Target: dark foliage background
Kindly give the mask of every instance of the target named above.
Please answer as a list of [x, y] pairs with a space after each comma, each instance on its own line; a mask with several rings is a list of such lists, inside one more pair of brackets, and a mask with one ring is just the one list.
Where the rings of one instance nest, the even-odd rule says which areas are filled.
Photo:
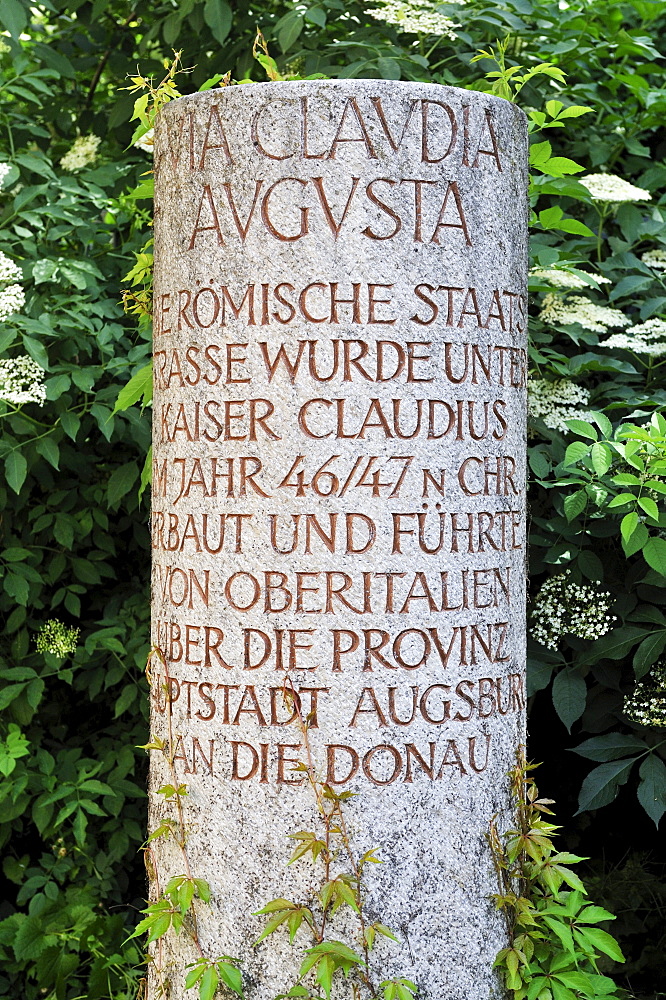
[[[603, 168], [652, 192], [652, 200], [624, 204], [601, 219], [585, 187], [536, 154], [534, 262], [545, 267], [565, 261], [611, 279], [587, 297], [623, 311], [634, 324], [666, 314], [665, 272], [640, 260], [645, 251], [666, 247], [664, 134], [666, 9], [660, 0], [472, 0], [439, 8], [459, 24], [457, 40], [403, 34], [366, 13], [377, 4], [336, 0], [235, 0], [56, 0], [36, 5], [24, 0], [0, 0], [7, 51], [0, 54], [0, 158], [13, 166], [0, 193], [0, 249], [22, 268], [27, 300], [21, 313], [0, 324], [0, 350], [5, 359], [28, 354], [46, 371], [47, 403], [17, 407], [1, 402], [0, 603], [3, 631], [0, 651], [0, 830], [4, 879], [0, 915], [0, 996], [17, 1000], [134, 997], [142, 974], [138, 948], [124, 942], [146, 891], [140, 849], [145, 834], [144, 754], [135, 745], [147, 742], [145, 665], [148, 647], [148, 493], [137, 495], [150, 435], [149, 414], [136, 407], [112, 414], [119, 390], [150, 358], [150, 331], [122, 313], [121, 282], [149, 235], [150, 205], [136, 190], [150, 157], [130, 145], [133, 96], [125, 88], [135, 68], [159, 80], [174, 48], [182, 50], [182, 91], [194, 91], [216, 73], [263, 78], [250, 53], [259, 23], [282, 70], [331, 75], [417, 79], [481, 88], [492, 61], [471, 62], [475, 53], [510, 35], [507, 64], [530, 67], [547, 60], [565, 71], [567, 83], [536, 76], [518, 95], [524, 108], [541, 109], [549, 98], [591, 107], [592, 113], [534, 137], [593, 173]], [[645, 475], [609, 446], [612, 467], [591, 454], [589, 429], [553, 430], [537, 418], [532, 429], [532, 588], [536, 594], [546, 578], [570, 567], [573, 580], [601, 587], [612, 594], [613, 631], [595, 642], [563, 636], [555, 651], [536, 646], [531, 660], [530, 755], [544, 762], [538, 778], [542, 793], [556, 798], [566, 846], [587, 856], [591, 894], [619, 916], [613, 929], [629, 959], [614, 975], [637, 998], [664, 996], [666, 862], [655, 824], [666, 807], [663, 729], [628, 721], [622, 699], [660, 658], [666, 645], [666, 570], [663, 491], [652, 490], [655, 507], [608, 505], [623, 488], [640, 498]], [[549, 281], [534, 278], [532, 357], [540, 379], [571, 381], [590, 392], [590, 410], [603, 411], [613, 424], [645, 424], [666, 402], [663, 368], [631, 350], [599, 348], [600, 335], [576, 323], [544, 323], [538, 315]], [[81, 630], [77, 651], [65, 659], [36, 651], [35, 636], [53, 617]], [[102, 138], [95, 163], [72, 173], [59, 164], [78, 135]], [[666, 452], [663, 427], [649, 447], [653, 481], [659, 483]], [[619, 522], [635, 508], [639, 527], [623, 540]], [[612, 476], [637, 470], [639, 483], [620, 488]], [[605, 440], [619, 440], [602, 420], [593, 432]]]

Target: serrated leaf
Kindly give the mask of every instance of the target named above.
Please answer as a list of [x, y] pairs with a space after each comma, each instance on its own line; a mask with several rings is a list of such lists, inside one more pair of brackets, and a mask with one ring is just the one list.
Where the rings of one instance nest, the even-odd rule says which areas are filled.
[[601, 736], [596, 736], [586, 740], [577, 747], [572, 748], [572, 752], [591, 760], [606, 762], [625, 757], [631, 753], [643, 753], [647, 748], [646, 744], [637, 736], [618, 733], [609, 733]]
[[579, 795], [578, 809], [577, 814], [587, 810], [600, 808], [612, 802], [615, 798], [621, 785], [625, 783], [629, 776], [631, 769], [637, 758], [626, 759], [602, 764], [592, 770], [583, 781]]
[[612, 463], [612, 458], [610, 448], [605, 444], [601, 442], [596, 442], [592, 445], [591, 452], [591, 459], [593, 467], [598, 476], [602, 476], [606, 474], [610, 468]]
[[661, 630], [653, 633], [643, 640], [636, 650], [633, 659], [633, 665], [636, 678], [639, 679], [645, 675], [653, 664], [658, 660], [666, 645], [666, 630]]
[[125, 495], [130, 492], [139, 475], [139, 470], [136, 462], [132, 461], [121, 466], [113, 471], [109, 479], [107, 490], [107, 503], [110, 508], [116, 506]]
[[651, 497], [642, 497], [638, 499], [638, 506], [650, 517], [657, 521], [659, 520], [659, 511], [656, 503]]
[[23, 455], [17, 450], [13, 450], [5, 457], [5, 474], [8, 485], [13, 489], [15, 493], [19, 494], [27, 476], [27, 462]]
[[585, 490], [578, 490], [578, 491], [564, 498], [564, 511], [568, 522], [572, 521], [584, 511], [587, 505], [588, 499], [587, 494]]
[[570, 733], [572, 724], [583, 714], [585, 708], [587, 693], [587, 687], [584, 679], [575, 667], [567, 667], [557, 673], [554, 679], [552, 689], [552, 697], [554, 706], [559, 717]]
[[666, 766], [656, 753], [651, 753], [643, 761], [638, 772], [641, 779], [637, 792], [638, 800], [657, 827], [666, 809]]
[[642, 549], [643, 556], [650, 567], [666, 578], [666, 540], [659, 537], [649, 538], [649, 540]]
[[127, 409], [141, 399], [143, 407], [152, 401], [153, 381], [152, 361], [132, 376], [125, 386], [119, 391], [113, 411], [113, 414]]

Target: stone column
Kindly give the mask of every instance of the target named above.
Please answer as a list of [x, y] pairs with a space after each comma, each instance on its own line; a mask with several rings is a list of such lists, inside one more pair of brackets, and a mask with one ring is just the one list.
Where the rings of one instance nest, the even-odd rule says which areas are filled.
[[[368, 874], [368, 915], [392, 927], [401, 941], [379, 947], [374, 973], [409, 976], [429, 1000], [484, 1000], [502, 995], [492, 963], [506, 936], [488, 896], [497, 888], [484, 836], [494, 813], [508, 815], [507, 771], [524, 736], [525, 475], [527, 140], [524, 114], [512, 104], [485, 94], [434, 85], [369, 79], [237, 85], [183, 98], [165, 107], [156, 127], [154, 468], [152, 489], [153, 617], [153, 734], [169, 743], [178, 779], [188, 786], [184, 807], [190, 869], [212, 887], [212, 907], [199, 906], [199, 935], [206, 955], [241, 957], [251, 1000], [267, 1000], [295, 984], [297, 959], [284, 931], [253, 948], [264, 919], [251, 915], [273, 897], [305, 898], [316, 879], [309, 861], [286, 868], [293, 831], [313, 828], [316, 814], [312, 792], [292, 764], [304, 756], [301, 734], [285, 708], [280, 691], [288, 678], [312, 719], [311, 739], [316, 768], [336, 788], [357, 792], [346, 808], [355, 851], [377, 847], [384, 863]], [[182, 938], [165, 940], [159, 953], [172, 998], [185, 998], [183, 965], [196, 957]], [[171, 780], [162, 755], [152, 754], [151, 828], [169, 811], [156, 789]], [[160, 882], [183, 872], [183, 860], [163, 838], [152, 844]]]

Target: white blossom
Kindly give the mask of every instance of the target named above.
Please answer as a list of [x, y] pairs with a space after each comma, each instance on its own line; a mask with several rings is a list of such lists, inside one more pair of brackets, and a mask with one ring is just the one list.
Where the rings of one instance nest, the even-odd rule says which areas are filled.
[[638, 682], [631, 694], [625, 696], [623, 710], [628, 719], [641, 725], [649, 727], [666, 727], [666, 661], [662, 659], [653, 665], [650, 672], [645, 678]]
[[141, 136], [133, 143], [134, 147], [148, 153], [153, 153], [154, 147], [154, 129], [152, 128], [145, 133], [145, 134]]
[[0, 54], [5, 54], [11, 52], [11, 46], [10, 46], [4, 42], [5, 41], [0, 40]]
[[[577, 289], [581, 289], [591, 287], [583, 279], [567, 270], [556, 268], [533, 268], [530, 272], [531, 275], [547, 282], [556, 288]], [[611, 284], [610, 279], [601, 275], [595, 274], [590, 276], [595, 279], [598, 284]]]
[[25, 292], [22, 286], [17, 284], [11, 284], [0, 291], [0, 321], [3, 321], [13, 314], [19, 311], [23, 306], [25, 302]]
[[78, 638], [80, 631], [79, 627], [68, 627], [55, 618], [45, 622], [39, 631], [36, 640], [37, 651], [41, 653], [50, 653], [62, 659], [76, 651]]
[[22, 277], [22, 273], [21, 268], [0, 250], [0, 283], [14, 282]]
[[605, 341], [600, 342], [599, 347], [626, 349], [638, 354], [645, 354], [656, 357], [666, 354], [666, 321], [659, 318], [651, 318], [643, 323], [632, 326], [624, 333], [614, 334]]
[[573, 419], [590, 420], [591, 412], [583, 407], [589, 406], [589, 391], [565, 378], [551, 382], [544, 379], [529, 378], [528, 383], [528, 415], [542, 420], [546, 426], [564, 433], [570, 433], [565, 421]]
[[86, 136], [81, 136], [77, 137], [69, 150], [60, 160], [60, 164], [63, 169], [72, 172], [79, 170], [91, 164], [95, 161], [98, 147], [101, 142], [101, 138], [93, 134]]
[[367, 10], [372, 17], [392, 25], [402, 32], [431, 35], [442, 35], [452, 40], [458, 37], [453, 29], [460, 26], [436, 10], [437, 4], [407, 0], [383, 0], [382, 6]]
[[44, 383], [44, 371], [39, 364], [26, 354], [15, 358], [0, 360], [0, 399], [16, 405], [32, 402], [43, 405], [46, 399], [46, 389]]
[[2, 187], [5, 178], [12, 168], [10, 163], [5, 162], [0, 162], [0, 187]]
[[534, 600], [531, 616], [531, 634], [536, 641], [550, 649], [556, 650], [561, 639], [568, 634], [582, 639], [593, 640], [607, 633], [616, 619], [608, 613], [614, 598], [610, 593], [591, 584], [578, 584], [573, 581], [571, 570], [567, 569], [546, 580]]
[[635, 186], [613, 174], [598, 173], [600, 174], [590, 174], [585, 177], [577, 178], [589, 191], [593, 201], [597, 201], [615, 203], [651, 200], [651, 195], [649, 191]]
[[608, 327], [625, 327], [632, 321], [619, 310], [599, 305], [582, 296], [571, 296], [565, 299], [554, 293], [544, 296], [539, 317], [543, 322], [554, 324], [568, 325], [577, 323], [591, 332], [604, 333]]
[[656, 270], [666, 270], [666, 250], [662, 249], [656, 249], [644, 253], [640, 258], [642, 262]]

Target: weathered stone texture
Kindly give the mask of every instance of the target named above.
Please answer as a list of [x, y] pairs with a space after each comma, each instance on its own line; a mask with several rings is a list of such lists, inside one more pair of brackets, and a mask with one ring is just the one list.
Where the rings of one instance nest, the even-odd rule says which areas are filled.
[[[153, 732], [172, 742], [178, 776], [190, 789], [185, 805], [191, 870], [211, 883], [214, 905], [200, 910], [200, 936], [206, 954], [242, 956], [252, 1000], [265, 1000], [295, 983], [296, 956], [281, 933], [253, 948], [263, 920], [250, 914], [275, 896], [302, 896], [315, 881], [308, 863], [285, 868], [291, 831], [311, 828], [316, 818], [312, 794], [289, 763], [303, 754], [298, 727], [289, 724], [279, 691], [288, 676], [317, 722], [310, 734], [319, 771], [359, 794], [347, 808], [356, 851], [378, 846], [384, 862], [370, 873], [368, 910], [400, 935], [376, 951], [379, 976], [407, 975], [430, 1000], [484, 1000], [502, 995], [491, 965], [505, 938], [488, 896], [496, 888], [484, 835], [493, 814], [507, 810], [507, 770], [524, 735], [526, 127], [523, 114], [508, 102], [478, 93], [430, 85], [367, 80], [299, 82], [231, 87], [177, 100], [162, 112], [156, 129], [154, 477], [153, 482], [153, 641], [165, 658], [153, 671]], [[182, 971], [167, 942], [160, 953], [173, 998], [185, 996]], [[159, 841], [153, 845], [161, 883], [183, 871], [183, 862]], [[170, 780], [158, 754], [153, 754], [151, 788]], [[151, 794], [153, 823], [164, 813], [161, 797]], [[171, 733], [164, 694], [171, 688]]]

